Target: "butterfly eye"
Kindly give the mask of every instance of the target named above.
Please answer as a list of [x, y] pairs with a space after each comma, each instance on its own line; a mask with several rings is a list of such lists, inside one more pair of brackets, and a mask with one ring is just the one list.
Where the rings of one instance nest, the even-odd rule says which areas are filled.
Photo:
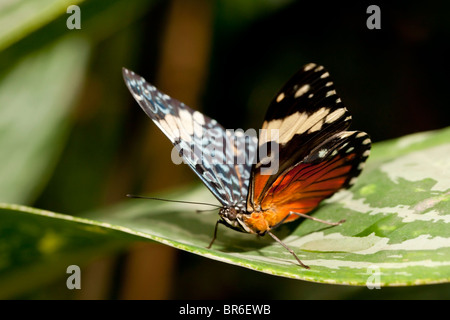
[[227, 215], [230, 220], [236, 220], [236, 210], [232, 208], [231, 208], [227, 210]]
[[231, 221], [235, 221], [237, 218], [237, 213], [235, 209], [233, 208], [227, 207], [220, 210], [219, 215], [226, 219], [227, 220], [231, 222]]

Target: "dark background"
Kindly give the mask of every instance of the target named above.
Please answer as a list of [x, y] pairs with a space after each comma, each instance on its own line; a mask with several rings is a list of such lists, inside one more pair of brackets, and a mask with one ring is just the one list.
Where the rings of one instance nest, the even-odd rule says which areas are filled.
[[[288, 79], [306, 63], [314, 62], [328, 69], [342, 100], [353, 116], [352, 129], [368, 132], [375, 143], [415, 132], [438, 129], [449, 125], [448, 80], [450, 50], [448, 17], [450, 3], [442, 1], [402, 1], [398, 2], [374, 1], [242, 1], [175, 0], [171, 1], [150, 1], [134, 16], [117, 14], [107, 19], [95, 19], [102, 11], [106, 1], [86, 1], [81, 4], [83, 27], [76, 32], [92, 40], [93, 46], [88, 73], [78, 102], [73, 113], [73, 127], [67, 144], [52, 176], [33, 206], [59, 212], [76, 215], [80, 212], [122, 201], [125, 193], [159, 194], [177, 187], [187, 186], [198, 181], [188, 168], [172, 164], [170, 160], [171, 145], [136, 104], [123, 83], [120, 68], [126, 67], [138, 73], [170, 95], [217, 120], [227, 128], [259, 128], [270, 100]], [[449, 285], [441, 285], [373, 290], [367, 288], [325, 285], [275, 277], [214, 261], [157, 244], [142, 244], [135, 245], [127, 252], [94, 262], [91, 267], [93, 275], [107, 269], [110, 275], [106, 290], [101, 293], [82, 293], [74, 298], [205, 299], [237, 298], [270, 299], [361, 299], [372, 298], [405, 299], [450, 298]], [[42, 28], [24, 42], [16, 44], [10, 51], [23, 47], [34, 48], [52, 40], [56, 34], [71, 32], [63, 27], [67, 15], [63, 15], [49, 26]], [[381, 30], [370, 30], [366, 27], [367, 7], [374, 4], [381, 8]], [[50, 298], [55, 296], [51, 286], [35, 295]], [[96, 277], [90, 279], [95, 285]]]

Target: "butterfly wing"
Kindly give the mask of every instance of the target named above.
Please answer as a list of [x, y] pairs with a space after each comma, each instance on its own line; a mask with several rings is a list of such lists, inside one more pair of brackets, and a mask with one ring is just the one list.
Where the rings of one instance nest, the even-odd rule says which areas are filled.
[[131, 71], [123, 68], [123, 76], [126, 84], [135, 99], [144, 111], [164, 133], [174, 145], [185, 163], [187, 163], [208, 188], [223, 205], [233, 205], [245, 203], [247, 195], [252, 160], [237, 164], [236, 159], [241, 157], [242, 153], [254, 155], [257, 145], [257, 138], [247, 137], [239, 132], [230, 131], [226, 130], [216, 121], [189, 107], [177, 100], [160, 91], [154, 86], [150, 84], [143, 78]]
[[302, 161], [278, 177], [268, 190], [265, 196], [260, 204], [261, 208], [272, 208], [275, 224], [279, 221], [288, 222], [298, 218], [296, 214], [290, 215], [291, 211], [302, 214], [310, 212], [323, 200], [329, 197], [339, 190], [353, 185], [361, 171], [370, 152], [370, 138], [366, 133], [358, 131], [345, 131], [330, 138], [315, 149]]
[[[350, 126], [351, 116], [337, 95], [328, 73], [322, 66], [308, 64], [289, 80], [276, 96], [269, 107], [263, 127], [266, 131], [265, 135], [260, 135], [259, 149], [275, 144], [278, 148], [279, 170], [264, 174], [263, 170], [268, 166], [257, 162], [252, 171], [247, 207], [248, 212], [260, 211], [270, 212], [269, 222], [272, 226], [298, 218], [294, 215], [288, 215], [291, 211], [299, 213], [309, 213], [324, 199], [330, 196], [340, 189], [349, 187], [359, 174], [370, 151], [370, 138], [366, 133], [355, 131], [344, 131]], [[273, 129], [277, 134], [267, 132]]]

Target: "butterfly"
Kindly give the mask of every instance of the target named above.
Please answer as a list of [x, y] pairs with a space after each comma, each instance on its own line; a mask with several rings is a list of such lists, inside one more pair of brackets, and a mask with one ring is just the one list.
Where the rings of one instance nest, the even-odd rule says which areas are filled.
[[352, 117], [338, 96], [329, 74], [323, 66], [310, 63], [304, 66], [283, 86], [270, 103], [259, 136], [244, 133], [238, 130], [227, 130], [216, 121], [160, 91], [140, 76], [124, 68], [123, 75], [126, 84], [135, 99], [144, 111], [172, 142], [179, 154], [217, 199], [221, 204], [213, 238], [208, 248], [212, 246], [217, 234], [218, 225], [221, 224], [238, 231], [260, 235], [268, 234], [290, 252], [301, 267], [310, 268], [297, 257], [294, 251], [281, 241], [272, 231], [277, 226], [303, 217], [336, 226], [344, 221], [334, 222], [323, 221], [308, 215], [323, 200], [331, 196], [339, 190], [351, 187], [359, 175], [370, 153], [371, 141], [367, 133], [359, 131], [346, 131], [350, 125]]

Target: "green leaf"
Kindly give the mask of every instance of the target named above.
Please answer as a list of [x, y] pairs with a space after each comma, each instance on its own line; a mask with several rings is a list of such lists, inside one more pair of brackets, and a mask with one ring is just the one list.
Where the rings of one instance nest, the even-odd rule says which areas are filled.
[[253, 21], [259, 19], [267, 14], [271, 14], [290, 4], [293, 0], [273, 1], [269, 0], [257, 1], [247, 1], [247, 2], [236, 0], [216, 1], [215, 14], [216, 26], [218, 26], [221, 30], [227, 32], [231, 37]]
[[68, 133], [69, 118], [72, 105], [79, 90], [83, 75], [87, 62], [89, 47], [88, 43], [82, 39], [75, 37], [65, 37], [37, 51], [32, 52], [0, 74], [0, 151], [0, 201], [22, 203], [28, 202], [35, 197], [43, 186], [63, 146]]
[[[56, 278], [67, 278], [66, 270], [69, 265], [82, 265], [96, 257], [121, 249], [131, 240], [127, 233], [116, 231], [113, 227], [95, 222], [66, 215], [61, 215], [51, 212], [18, 205], [0, 204], [0, 236], [2, 240], [0, 244], [0, 299], [15, 297], [43, 285]], [[65, 287], [65, 280], [60, 284]]]
[[37, 1], [19, 0], [7, 1], [0, 4], [0, 51], [25, 37], [29, 34], [53, 20], [60, 15], [66, 12], [67, 7], [71, 5], [76, 5], [82, 2], [82, 0], [41, 0]]
[[[450, 278], [450, 223], [449, 207], [450, 191], [449, 164], [446, 158], [450, 151], [450, 127], [439, 131], [417, 134], [374, 145], [372, 155], [355, 187], [337, 194], [325, 202], [313, 213], [315, 217], [333, 221], [347, 219], [345, 223], [336, 227], [325, 227], [319, 223], [308, 220], [283, 225], [274, 232], [312, 269], [307, 270], [298, 266], [291, 254], [269, 237], [258, 237], [233, 231], [224, 227], [219, 229], [218, 237], [211, 250], [206, 248], [212, 236], [215, 222], [218, 217], [216, 213], [194, 213], [198, 206], [130, 199], [116, 206], [87, 214], [80, 218], [19, 206], [0, 204], [0, 237], [5, 240], [0, 248], [0, 288], [12, 286], [12, 279], [19, 281], [24, 274], [36, 274], [45, 270], [50, 273], [52, 262], [59, 261], [59, 265], [81, 264], [94, 252], [128, 243], [132, 240], [152, 240], [209, 258], [279, 276], [332, 284], [396, 286], [449, 282]], [[200, 187], [189, 191], [168, 195], [167, 198], [183, 200], [216, 202], [205, 187]]]
[[[366, 167], [355, 186], [349, 190], [341, 191], [323, 203], [313, 214], [317, 218], [332, 221], [347, 220], [344, 224], [334, 227], [325, 227], [319, 223], [310, 220], [283, 225], [275, 233], [312, 269], [308, 270], [299, 267], [289, 252], [268, 237], [259, 238], [224, 228], [220, 229], [218, 237], [211, 250], [205, 248], [212, 236], [214, 223], [218, 215], [201, 215], [174, 209], [174, 205], [163, 205], [150, 209], [151, 204], [137, 204], [131, 219], [124, 219], [130, 215], [120, 211], [108, 212], [108, 216], [95, 218], [125, 226], [149, 235], [151, 239], [213, 259], [280, 276], [317, 282], [356, 285], [365, 285], [374, 281], [381, 286], [415, 285], [448, 282], [450, 278], [450, 169], [448, 159], [450, 152], [450, 128], [439, 131], [416, 134], [374, 145]], [[176, 199], [209, 201], [203, 195], [179, 195]]]

